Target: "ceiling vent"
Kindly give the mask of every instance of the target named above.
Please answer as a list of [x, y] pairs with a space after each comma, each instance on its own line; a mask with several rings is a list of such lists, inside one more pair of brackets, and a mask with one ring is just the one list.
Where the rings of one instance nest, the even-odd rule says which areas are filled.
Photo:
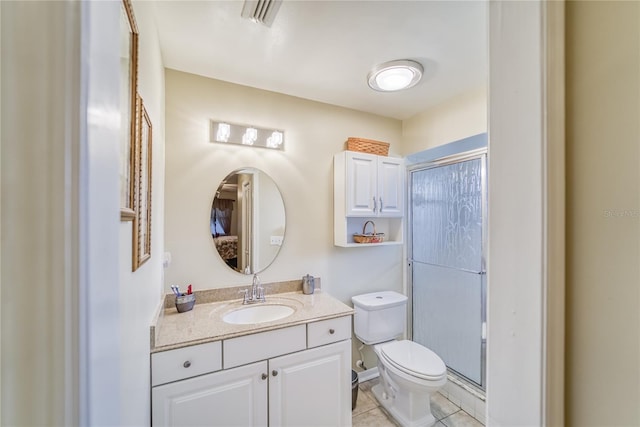
[[245, 0], [241, 14], [243, 18], [249, 19], [254, 22], [263, 24], [270, 27], [273, 22], [283, 0]]

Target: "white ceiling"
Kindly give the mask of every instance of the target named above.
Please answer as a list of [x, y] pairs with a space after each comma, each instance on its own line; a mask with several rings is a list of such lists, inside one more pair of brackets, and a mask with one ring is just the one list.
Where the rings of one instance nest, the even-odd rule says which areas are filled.
[[[284, 0], [272, 26], [268, 27], [240, 18], [243, 2], [237, 1], [157, 1], [156, 9], [162, 55], [166, 67], [239, 84], [346, 107], [398, 119], [406, 119], [455, 95], [486, 83], [487, 70], [486, 4], [485, 0], [467, 1], [370, 1], [366, 0], [320, 1]], [[375, 92], [367, 86], [366, 75], [374, 65], [396, 59], [411, 59], [423, 63], [426, 75], [418, 85], [408, 90], [392, 93]]]

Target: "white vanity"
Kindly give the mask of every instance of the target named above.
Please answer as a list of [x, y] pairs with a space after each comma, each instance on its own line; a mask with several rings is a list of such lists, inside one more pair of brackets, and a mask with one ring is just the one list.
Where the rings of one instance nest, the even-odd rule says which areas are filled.
[[[152, 330], [151, 368], [152, 426], [305, 426], [318, 425], [351, 426], [351, 308], [321, 291], [311, 295], [294, 292], [267, 295], [267, 302], [253, 305], [242, 305], [241, 299], [199, 304], [190, 312], [178, 314], [174, 308], [164, 308]], [[263, 321], [257, 313], [257, 320], [251, 321], [251, 307], [264, 307], [269, 305], [290, 307], [294, 312], [280, 319]], [[224, 317], [233, 321], [250, 323], [226, 323]], [[278, 312], [278, 310], [254, 310], [258, 312]], [[238, 317], [238, 311], [250, 307]]]

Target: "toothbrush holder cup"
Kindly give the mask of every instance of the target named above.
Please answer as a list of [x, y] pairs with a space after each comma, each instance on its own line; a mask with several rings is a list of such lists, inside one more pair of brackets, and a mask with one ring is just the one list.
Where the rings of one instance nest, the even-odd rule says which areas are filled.
[[195, 304], [195, 294], [184, 294], [186, 295], [176, 296], [175, 300], [175, 304], [176, 308], [179, 313], [186, 312], [192, 310]]

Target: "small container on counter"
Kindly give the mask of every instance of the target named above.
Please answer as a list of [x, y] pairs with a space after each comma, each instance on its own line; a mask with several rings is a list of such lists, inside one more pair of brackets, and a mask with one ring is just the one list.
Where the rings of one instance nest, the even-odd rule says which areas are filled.
[[195, 294], [185, 294], [178, 296], [176, 296], [175, 300], [175, 304], [176, 308], [179, 313], [186, 312], [192, 310], [195, 304]]
[[308, 295], [309, 294], [313, 294], [315, 289], [315, 278], [308, 274], [304, 276], [303, 276], [302, 280], [303, 284], [302, 282], [303, 293]]

